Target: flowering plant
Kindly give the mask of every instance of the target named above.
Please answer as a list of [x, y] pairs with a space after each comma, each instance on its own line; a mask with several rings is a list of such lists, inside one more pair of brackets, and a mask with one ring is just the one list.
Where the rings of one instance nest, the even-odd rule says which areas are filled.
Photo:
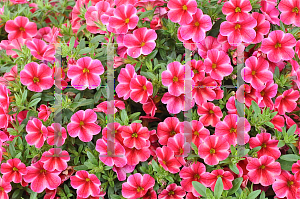
[[0, 198], [47, 199], [89, 198], [130, 199], [230, 198], [249, 199], [281, 198], [294, 199], [300, 198], [300, 120], [299, 116], [300, 110], [300, 1], [296, 0], [138, 0], [39, 0], [35, 1], [17, 0], [0, 0], [0, 162]]

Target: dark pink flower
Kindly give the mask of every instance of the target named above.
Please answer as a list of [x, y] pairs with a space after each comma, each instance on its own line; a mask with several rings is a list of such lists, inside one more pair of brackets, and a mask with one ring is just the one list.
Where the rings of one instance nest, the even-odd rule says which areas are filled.
[[272, 184], [272, 187], [277, 197], [283, 198], [285, 197], [288, 199], [298, 199], [300, 198], [299, 193], [300, 182], [293, 175], [288, 172], [290, 171], [282, 170], [280, 175], [276, 177], [276, 181]]
[[118, 76], [118, 80], [119, 84], [116, 87], [116, 92], [118, 96], [119, 97], [123, 97], [125, 101], [126, 100], [130, 97], [130, 95], [131, 91], [130, 86], [131, 79], [135, 78], [137, 74], [136, 73], [134, 68], [131, 64], [127, 64], [125, 68], [122, 68], [119, 75]]
[[40, 160], [40, 161], [44, 163], [44, 165], [43, 167], [48, 171], [52, 171], [56, 170], [58, 171], [62, 171], [66, 169], [68, 165], [67, 163], [70, 159], [69, 153], [67, 151], [63, 151], [59, 148], [52, 148], [48, 151], [44, 152]]
[[[6, 46], [6, 54], [12, 56], [10, 57], [15, 58], [19, 57], [19, 56], [16, 51], [15, 51], [11, 49], [16, 49], [22, 51], [22, 46], [24, 46], [27, 40], [28, 39], [18, 38], [16, 39], [14, 39], [10, 41], [8, 41], [8, 44]], [[1, 43], [3, 42], [4, 44], [5, 40], [4, 39]]]
[[203, 61], [199, 60], [198, 61], [193, 59], [193, 60], [190, 61], [186, 64], [190, 65], [191, 69], [193, 72], [194, 76], [192, 78], [194, 81], [195, 82], [203, 80], [203, 79], [205, 76], [205, 67]]
[[145, 147], [141, 149], [132, 148], [124, 147], [125, 149], [125, 153], [127, 160], [127, 164], [130, 165], [136, 165], [140, 162], [143, 162], [147, 160], [150, 156], [150, 148], [149, 150], [150, 144], [150, 140], [145, 146]]
[[[112, 123], [107, 124], [107, 127], [103, 128], [102, 133], [102, 138], [105, 140], [107, 140], [109, 136], [109, 135], [106, 134], [109, 132], [111, 133], [111, 137], [114, 137], [115, 141], [121, 143], [119, 144], [123, 144], [123, 140], [124, 140], [122, 136], [121, 135], [123, 128], [123, 126], [116, 122], [115, 121], [112, 127]], [[113, 130], [114, 128], [114, 132]]]
[[169, 117], [165, 119], [164, 122], [160, 122], [158, 125], [157, 130], [157, 134], [159, 139], [159, 143], [162, 145], [167, 145], [167, 144], [169, 137], [173, 137], [175, 134], [180, 133], [180, 122], [178, 118], [176, 117]]
[[52, 123], [51, 126], [49, 126], [47, 127], [48, 133], [47, 143], [50, 145], [62, 146], [65, 142], [65, 140], [67, 137], [67, 133], [65, 128], [60, 125], [62, 124], [58, 123]]
[[217, 87], [218, 83], [213, 79], [209, 76], [207, 77], [206, 77], [201, 81], [195, 82], [195, 85], [192, 90], [192, 97], [194, 98], [197, 105], [201, 105], [206, 102], [215, 100], [217, 96], [215, 90], [213, 90]]
[[249, 0], [230, 0], [226, 2], [225, 2], [222, 8], [222, 11], [225, 16], [226, 14], [226, 20], [231, 22], [242, 21], [246, 19], [249, 15], [248, 12], [249, 12], [253, 9]]
[[278, 8], [281, 12], [280, 19], [283, 23], [288, 25], [292, 24], [299, 27], [300, 25], [300, 12], [299, 14], [300, 8], [300, 2], [296, 0], [281, 0], [278, 5]]
[[55, 53], [55, 47], [52, 45], [47, 45], [43, 40], [37, 39], [34, 38], [32, 41], [28, 41], [27, 40], [26, 45], [30, 50], [32, 55], [36, 58], [40, 60], [52, 61], [56, 58], [54, 57]]
[[47, 106], [43, 104], [38, 108], [39, 113], [38, 114], [38, 118], [44, 121], [47, 121], [51, 113], [51, 109]]
[[277, 3], [276, 1], [275, 5], [268, 4], [270, 5], [266, 6], [262, 6], [261, 10], [267, 21], [268, 20], [270, 23], [278, 25], [279, 27], [280, 23], [279, 14], [280, 14], [279, 10], [275, 7]]
[[130, 90], [131, 88], [130, 97], [131, 99], [136, 102], [146, 103], [148, 99], [148, 97], [152, 95], [153, 91], [153, 86], [151, 82], [146, 79], [146, 77], [139, 75], [135, 76], [137, 77], [131, 79], [130, 84]]
[[300, 180], [300, 160], [297, 161], [297, 162], [292, 165], [292, 171], [295, 175], [295, 178], [298, 180]]
[[81, 110], [77, 111], [71, 118], [71, 122], [67, 125], [67, 129], [70, 136], [72, 137], [76, 137], [78, 136], [80, 140], [84, 142], [88, 142], [92, 140], [93, 136], [93, 135], [97, 135], [101, 131], [101, 127], [96, 124], [95, 123], [97, 119], [97, 115], [93, 110], [89, 109], [85, 110], [86, 111]]
[[125, 109], [125, 103], [123, 101], [119, 100], [112, 100], [110, 101], [105, 101], [96, 106], [96, 108], [92, 109], [96, 112], [105, 112], [103, 113], [107, 114], [107, 108], [113, 107], [114, 109], [114, 114], [118, 112], [118, 109], [123, 110], [121, 109]]
[[267, 81], [264, 89], [259, 92], [259, 93], [261, 97], [260, 104], [259, 102], [259, 107], [270, 107], [271, 109], [271, 111], [274, 107], [274, 104], [272, 100], [272, 98], [276, 96], [278, 88], [278, 85], [274, 83], [274, 82], [272, 79], [271, 81]]
[[48, 132], [47, 127], [44, 126], [41, 121], [35, 118], [31, 119], [33, 120], [29, 120], [26, 126], [26, 130], [27, 134], [25, 137], [26, 140], [29, 145], [35, 145], [36, 148], [40, 148], [44, 145], [44, 141], [46, 140]]
[[11, 184], [8, 182], [4, 180], [0, 177], [0, 198], [3, 199], [9, 199], [8, 193], [12, 190]]
[[2, 163], [1, 166], [1, 172], [3, 175], [2, 177], [4, 181], [9, 182], [13, 181], [15, 183], [20, 183], [22, 180], [22, 176], [26, 174], [27, 174], [27, 170], [25, 164], [21, 162], [21, 160], [17, 158], [13, 158], [15, 159], [8, 159], [6, 163]]
[[228, 190], [232, 188], [232, 182], [234, 179], [234, 178], [233, 174], [229, 171], [225, 171], [221, 169], [216, 169], [218, 170], [213, 170], [211, 173], [210, 178], [206, 179], [211, 181], [211, 185], [210, 185], [213, 192], [215, 190], [215, 186], [218, 179], [220, 176], [222, 179], [222, 181], [224, 190]]
[[201, 105], [203, 106], [198, 106], [198, 110], [197, 111], [200, 116], [201, 116], [199, 120], [199, 121], [203, 123], [204, 126], [208, 126], [210, 125], [214, 127], [216, 126], [216, 125], [220, 120], [223, 116], [222, 112], [220, 108], [220, 107], [214, 105], [214, 104], [210, 102], [206, 102]]
[[[198, 49], [198, 53], [201, 57], [205, 59], [206, 57], [207, 59], [207, 51], [214, 49], [217, 50], [221, 50], [221, 45], [218, 41], [217, 38], [210, 36], [208, 36], [198, 44], [197, 45]], [[198, 63], [200, 61], [199, 59]]]
[[169, 185], [159, 194], [158, 199], [182, 199], [186, 194], [186, 193], [181, 186], [178, 186], [174, 183], [173, 183]]
[[122, 186], [122, 196], [128, 198], [139, 198], [144, 196], [150, 188], [151, 189], [155, 184], [155, 179], [148, 174], [141, 175], [140, 173], [136, 173], [128, 177], [127, 182], [123, 183]]
[[19, 38], [25, 38], [23, 39], [35, 37], [34, 36], [37, 34], [37, 25], [33, 22], [29, 22], [29, 19], [26, 17], [21, 16], [17, 16], [14, 20], [8, 20], [5, 25], [5, 31], [10, 34], [8, 34], [8, 39], [11, 40]]
[[149, 138], [150, 134], [147, 127], [143, 127], [142, 124], [138, 123], [133, 123], [129, 126], [124, 126], [122, 130], [121, 136], [124, 138], [123, 143], [126, 147], [140, 149], [144, 147]]
[[99, 187], [101, 184], [100, 180], [99, 180], [95, 174], [90, 174], [86, 171], [85, 170], [81, 170], [76, 172], [75, 176], [72, 176], [70, 177], [71, 185], [74, 189], [77, 189], [77, 196], [81, 197], [86, 198], [90, 196], [95, 196], [99, 194], [100, 193], [100, 189]]
[[252, 102], [252, 101], [256, 101], [254, 102], [259, 103], [258, 99], [259, 94], [257, 90], [252, 87], [253, 86], [246, 84], [244, 84], [240, 86], [236, 92], [236, 98], [240, 103], [244, 103], [247, 107], [250, 107]]
[[298, 100], [300, 96], [299, 91], [291, 89], [287, 90], [285, 90], [282, 95], [278, 96], [275, 101], [275, 108], [279, 109], [278, 110], [278, 113], [282, 115], [286, 113], [287, 112], [291, 112], [295, 109], [297, 105], [296, 101]]
[[171, 95], [169, 92], [166, 92], [163, 96], [161, 100], [161, 101], [163, 104], [167, 104], [167, 108], [168, 112], [173, 114], [177, 114], [182, 111], [186, 111], [190, 109], [194, 106], [194, 101], [193, 99], [190, 105], [187, 103], [186, 102], [185, 94], [182, 94], [178, 96]]
[[265, 35], [269, 33], [270, 29], [270, 23], [266, 20], [264, 15], [256, 12], [253, 12], [251, 16], [257, 21], [257, 25], [254, 29], [256, 32], [256, 36], [252, 43], [259, 43], [263, 40], [264, 36]]
[[168, 140], [167, 147], [171, 148], [174, 153], [175, 158], [183, 165], [187, 164], [184, 158], [188, 156], [188, 154], [190, 151], [190, 145], [187, 141], [186, 137], [184, 133], [178, 133], [180, 134], [176, 134], [174, 137], [170, 137]]
[[119, 181], [123, 181], [126, 180], [126, 176], [127, 178], [126, 174], [129, 173], [133, 172], [135, 168], [135, 166], [133, 165], [128, 165], [126, 164], [125, 166], [121, 167], [117, 167], [114, 165], [112, 169], [114, 171], [118, 174], [117, 175]]
[[4, 110], [8, 110], [10, 104], [9, 101], [9, 94], [11, 94], [10, 90], [5, 86], [4, 85], [0, 85], [0, 104]]
[[163, 148], [158, 147], [156, 150], [157, 158], [158, 156], [158, 161], [165, 170], [170, 172], [171, 173], [177, 173], [180, 171], [180, 167], [182, 166], [180, 162], [176, 159], [174, 155], [174, 151], [170, 147], [166, 146], [161, 147]]
[[186, 139], [186, 142], [193, 142], [198, 148], [200, 145], [200, 143], [202, 143], [204, 139], [210, 135], [210, 134], [209, 130], [205, 128], [201, 122], [196, 120], [194, 120], [189, 123], [183, 122], [182, 124], [181, 122], [180, 131], [182, 132]]
[[169, 0], [167, 6], [170, 10], [168, 12], [168, 17], [172, 22], [177, 23], [177, 22], [181, 25], [185, 25], [190, 23], [193, 19], [193, 15], [197, 12], [197, 2], [194, 0]]
[[31, 63], [25, 65], [24, 69], [20, 72], [20, 80], [22, 84], [27, 86], [30, 91], [38, 92], [42, 92], [44, 90], [50, 89], [53, 85], [54, 84], [54, 80], [52, 77], [52, 71], [50, 67], [44, 64], [40, 64], [40, 65], [35, 62], [31, 62]]

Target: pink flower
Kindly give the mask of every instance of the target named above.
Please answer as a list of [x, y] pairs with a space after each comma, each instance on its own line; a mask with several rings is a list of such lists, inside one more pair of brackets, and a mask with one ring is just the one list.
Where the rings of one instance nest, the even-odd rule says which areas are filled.
[[27, 174], [23, 177], [25, 182], [31, 183], [31, 187], [32, 191], [39, 193], [43, 192], [46, 188], [53, 190], [57, 188], [61, 183], [61, 178], [57, 175], [59, 175], [60, 171], [48, 171], [42, 166], [45, 164], [40, 161], [39, 161], [26, 168], [28, 169], [27, 170]]
[[282, 198], [286, 197], [288, 199], [299, 199], [299, 192], [300, 182], [291, 174], [287, 171], [285, 170], [281, 170], [281, 174], [280, 175], [276, 177], [276, 181], [272, 184], [272, 187], [274, 191], [277, 196], [278, 197]]
[[[210, 36], [208, 36], [198, 44], [197, 45], [198, 49], [198, 53], [202, 58], [206, 59], [207, 57], [207, 53], [208, 51], [213, 49], [217, 50], [221, 50], [221, 45], [218, 41], [217, 38]], [[198, 63], [200, 61], [199, 59]]]
[[85, 170], [81, 170], [76, 172], [75, 176], [72, 176], [70, 177], [71, 185], [74, 189], [77, 189], [77, 196], [81, 197], [86, 198], [90, 196], [95, 196], [99, 194], [100, 193], [100, 189], [99, 187], [101, 184], [100, 180], [99, 180], [95, 174], [90, 174], [86, 171]]
[[216, 81], [214, 80], [209, 76], [204, 78], [203, 79], [203, 80], [196, 82], [195, 81], [195, 85], [192, 90], [192, 97], [194, 98], [197, 105], [201, 105], [206, 102], [215, 100], [217, 96], [215, 90], [214, 90], [217, 85], [218, 85]]
[[280, 157], [281, 153], [278, 147], [277, 148], [279, 140], [271, 139], [271, 134], [267, 133], [259, 133], [261, 134], [257, 134], [256, 137], [254, 137], [250, 138], [249, 145], [250, 145], [250, 149], [257, 148], [255, 147], [261, 146], [261, 148], [257, 153], [258, 158], [263, 157], [261, 156], [266, 155], [272, 157], [276, 160]]
[[163, 146], [162, 148], [158, 147], [156, 150], [157, 158], [158, 156], [158, 161], [165, 170], [170, 172], [171, 173], [177, 173], [180, 171], [181, 163], [174, 157], [174, 153], [172, 149], [173, 148], [171, 148], [167, 146]]
[[153, 86], [151, 82], [146, 79], [146, 77], [139, 75], [135, 76], [137, 77], [131, 79], [130, 84], [130, 90], [131, 88], [130, 97], [131, 99], [136, 102], [146, 103], [148, 99], [148, 97], [152, 95], [153, 91]]
[[0, 177], [0, 198], [3, 199], [9, 199], [8, 193], [12, 190], [11, 184], [8, 182], [4, 180]]
[[199, 121], [203, 123], [204, 126], [208, 126], [210, 125], [214, 127], [216, 126], [216, 125], [220, 120], [223, 116], [222, 112], [220, 108], [220, 107], [214, 105], [214, 104], [210, 102], [206, 102], [201, 105], [203, 106], [198, 106], [198, 110], [197, 111], [200, 116], [201, 116], [199, 120]]
[[274, 158], [270, 156], [265, 155], [258, 158], [252, 158], [250, 162], [247, 165], [246, 169], [249, 171], [247, 175], [249, 176], [250, 181], [256, 184], [260, 183], [264, 186], [268, 186], [274, 183], [278, 176], [280, 175], [281, 171], [281, 167], [279, 162], [275, 162]]
[[139, 149], [143, 148], [148, 140], [150, 135], [147, 127], [143, 127], [142, 124], [138, 123], [133, 123], [129, 126], [125, 126], [123, 127], [121, 135], [124, 139], [123, 143], [126, 147]]
[[17, 16], [14, 20], [8, 20], [5, 25], [5, 31], [10, 34], [8, 34], [8, 39], [11, 40], [19, 38], [23, 38], [25, 39], [34, 37], [37, 33], [37, 25], [33, 22], [29, 22], [29, 19], [26, 17], [21, 16]]
[[114, 11], [114, 15], [109, 18], [109, 26], [111, 26], [116, 31], [113, 33], [122, 34], [126, 34], [128, 31], [128, 29], [133, 29], [136, 27], [139, 20], [139, 18], [136, 14], [137, 12], [136, 8], [132, 5], [130, 4], [126, 4], [128, 5], [121, 5], [117, 7]]
[[[194, 76], [192, 78], [194, 81], [195, 82], [203, 80], [203, 79], [205, 76], [205, 67], [202, 61], [200, 60], [197, 61], [193, 59], [189, 62], [186, 64], [190, 65], [191, 69], [193, 72]], [[200, 50], [200, 49], [198, 46], [199, 50], [198, 48], [198, 54]], [[203, 40], [206, 41], [206, 40], [207, 39]]]
[[81, 110], [77, 111], [71, 118], [71, 122], [67, 125], [67, 129], [71, 137], [76, 137], [78, 136], [81, 141], [85, 142], [89, 142], [93, 139], [93, 135], [97, 135], [101, 131], [101, 127], [96, 124], [95, 123], [97, 119], [97, 115], [93, 110], [89, 109], [85, 110], [86, 111]]
[[112, 100], [110, 101], [105, 101], [96, 106], [96, 108], [92, 109], [96, 112], [105, 112], [103, 113], [107, 114], [107, 108], [114, 107], [114, 114], [118, 112], [118, 109], [117, 108], [121, 109], [119, 110], [125, 109], [125, 103], [123, 101], [119, 100]]
[[126, 177], [126, 173], [130, 173], [134, 171], [135, 167], [136, 166], [131, 165], [127, 165], [127, 163], [125, 166], [121, 167], [117, 167], [114, 165], [112, 169], [114, 171], [118, 174], [117, 175], [119, 181], [123, 181], [126, 180], [127, 176]]
[[8, 110], [10, 102], [9, 104], [9, 94], [11, 93], [9, 89], [5, 86], [4, 85], [0, 85], [0, 104], [4, 110]]
[[54, 57], [55, 53], [55, 47], [51, 45], [47, 45], [43, 40], [37, 39], [34, 38], [32, 41], [28, 41], [27, 40], [26, 45], [30, 50], [32, 55], [36, 58], [40, 60], [43, 60], [52, 61], [56, 58]]
[[252, 17], [248, 17], [248, 18], [242, 21], [236, 22], [231, 22], [227, 21], [223, 22], [222, 23], [220, 27], [220, 34], [224, 36], [228, 36], [228, 40], [229, 44], [233, 46], [237, 46], [241, 43], [243, 42], [248, 43], [252, 42], [256, 37], [256, 33], [254, 29], [257, 25], [257, 24], [256, 20]]
[[145, 147], [141, 149], [132, 148], [124, 147], [125, 149], [125, 153], [128, 165], [136, 165], [140, 162], [143, 162], [147, 160], [150, 156], [150, 150], [149, 148], [150, 144], [150, 140], [145, 146]]
[[280, 14], [279, 10], [275, 7], [277, 3], [277, 1], [275, 5], [268, 4], [270, 5], [266, 6], [262, 6], [261, 10], [263, 14], [270, 23], [275, 24], [279, 26], [280, 24], [279, 14]]
[[[6, 53], [7, 55], [11, 55], [12, 58], [16, 58], [20, 55], [16, 54], [18, 53], [14, 51], [11, 49], [16, 49], [22, 51], [22, 46], [24, 46], [26, 42], [27, 39], [20, 38], [14, 39], [10, 41], [7, 40], [8, 41], [8, 44], [4, 46], [6, 46]], [[3, 44], [6, 40], [3, 40], [1, 43], [3, 42]]]
[[186, 194], [186, 193], [181, 186], [178, 186], [174, 183], [173, 183], [169, 185], [159, 194], [158, 199], [182, 199]]
[[136, 173], [128, 177], [127, 182], [123, 183], [122, 186], [122, 196], [126, 198], [139, 198], [144, 196], [150, 188], [151, 189], [155, 184], [155, 179], [148, 174], [141, 175], [140, 173]]
[[214, 135], [208, 136], [210, 137], [205, 138], [202, 144], [200, 144], [198, 151], [199, 155], [203, 160], [204, 158], [204, 162], [209, 165], [216, 165], [220, 162], [219, 161], [225, 160], [228, 157], [229, 153], [228, 149], [229, 151], [230, 146], [226, 140], [222, 137]]
[[59, 148], [52, 148], [48, 151], [44, 152], [42, 156], [40, 161], [44, 163], [44, 165], [43, 167], [48, 171], [52, 171], [56, 170], [58, 171], [62, 171], [66, 169], [68, 165], [67, 163], [70, 159], [69, 153], [67, 151], [63, 151]]
[[224, 190], [228, 190], [232, 188], [232, 182], [234, 179], [234, 177], [230, 171], [225, 171], [221, 169], [216, 169], [218, 170], [213, 170], [209, 179], [206, 179], [211, 181], [211, 187], [212, 191], [214, 191], [216, 183], [219, 177], [221, 177], [223, 185]]
[[127, 64], [125, 68], [122, 68], [119, 75], [118, 76], [118, 80], [119, 84], [116, 87], [116, 92], [119, 98], [122, 97], [126, 100], [130, 97], [131, 90], [130, 87], [130, 83], [132, 79], [136, 77], [137, 74], [136, 73], [134, 68], [131, 64]]
[[275, 108], [279, 109], [278, 110], [278, 113], [282, 115], [286, 113], [287, 112], [291, 112], [295, 109], [297, 105], [296, 101], [298, 100], [300, 96], [299, 91], [291, 89], [284, 91], [282, 95], [278, 96], [275, 101]]
[[259, 94], [257, 90], [252, 87], [253, 86], [246, 84], [244, 84], [240, 86], [236, 92], [236, 98], [240, 103], [244, 103], [247, 107], [250, 107], [252, 102], [253, 101], [254, 101], [259, 104], [258, 99]]
[[270, 23], [266, 20], [264, 15], [256, 12], [253, 12], [252, 15], [253, 18], [256, 19], [257, 23], [257, 25], [254, 29], [256, 32], [256, 36], [252, 43], [259, 43], [264, 39], [264, 35], [268, 34], [270, 29]]
[[185, 136], [186, 140], [186, 142], [191, 142], [191, 141], [198, 147], [199, 147], [201, 142], [203, 142], [204, 139], [210, 135], [210, 134], [209, 130], [205, 128], [201, 122], [196, 120], [194, 120], [189, 123], [181, 123], [180, 130]]
[[155, 40], [157, 39], [157, 35], [155, 31], [155, 30], [148, 29], [145, 27], [141, 28], [139, 28], [133, 31], [133, 34], [126, 34], [124, 37], [124, 45], [128, 48], [127, 51], [128, 55], [134, 58], [138, 58], [141, 54], [146, 55], [150, 54], [154, 49], [156, 45]]
[[[109, 135], [106, 134], [109, 132], [111, 133], [111, 137], [115, 139], [115, 141], [121, 143], [119, 144], [123, 144], [123, 140], [124, 140], [122, 136], [121, 135], [123, 128], [123, 126], [116, 122], [115, 121], [112, 127], [112, 123], [107, 124], [107, 127], [103, 128], [102, 133], [102, 138], [105, 140], [109, 139]], [[114, 128], [114, 132], [113, 130]]]
[[[190, 151], [190, 145], [187, 141], [186, 137], [184, 133], [178, 133], [180, 134], [176, 134], [175, 136], [168, 139], [167, 147], [169, 147], [174, 153], [175, 158], [183, 165], [187, 164], [184, 158], [188, 156], [188, 154]], [[183, 130], [182, 132], [184, 132]], [[184, 131], [184, 128], [183, 129]]]
[[253, 86], [252, 87], [258, 90], [262, 90], [265, 86], [265, 83], [270, 80], [273, 80], [273, 76], [272, 72], [268, 70], [269, 66], [269, 65], [268, 61], [261, 57], [257, 58], [255, 56], [251, 56], [251, 57], [247, 59], [245, 63], [246, 65], [247, 66], [243, 68], [241, 72], [241, 74], [245, 82], [249, 83]]
[[295, 177], [298, 181], [300, 178], [300, 160], [297, 161], [297, 162], [292, 165], [292, 171], [295, 175]]
[[202, 41], [205, 37], [206, 30], [207, 31], [208, 31], [212, 28], [212, 24], [211, 19], [208, 15], [203, 14], [202, 10], [198, 8], [196, 13], [193, 15], [193, 19], [189, 24], [183, 25], [181, 27], [180, 34], [183, 39], [186, 40], [192, 39], [192, 41], [197, 43], [198, 42]]
[[9, 182], [13, 181], [15, 183], [20, 183], [22, 180], [22, 176], [26, 174], [27, 174], [27, 170], [25, 164], [21, 162], [21, 160], [17, 158], [13, 158], [15, 159], [8, 159], [6, 163], [2, 163], [1, 166], [1, 172], [3, 175], [2, 177], [5, 182]]
[[216, 50], [217, 49], [212, 49], [207, 52], [207, 58], [204, 60], [205, 72], [210, 74], [210, 77], [216, 80], [223, 80], [224, 77], [229, 75], [232, 73], [233, 69], [233, 68], [231, 65], [230, 59], [228, 55], [225, 52]]
[[300, 25], [300, 17], [299, 13], [300, 9], [300, 2], [296, 0], [283, 0], [278, 4], [278, 8], [281, 12], [280, 19], [283, 23], [288, 25], [292, 24], [299, 27]]
[[114, 165], [118, 167], [122, 167], [127, 164], [127, 160], [125, 156], [125, 151], [123, 147], [120, 143], [116, 142], [115, 143], [113, 142], [109, 143], [112, 145], [113, 149], [108, 148], [108, 146], [107, 141], [106, 141], [103, 139], [98, 139], [96, 143], [96, 152], [97, 150], [100, 154], [99, 158], [105, 165], [112, 166]]
[[293, 48], [296, 44], [296, 40], [292, 34], [288, 33], [284, 33], [283, 31], [279, 30], [274, 30], [276, 31], [272, 31], [269, 35], [268, 38], [263, 39], [261, 47], [262, 52], [266, 54], [267, 54], [268, 59], [273, 62], [279, 62], [282, 60], [289, 60], [293, 58], [295, 53], [293, 49]]
[[40, 107], [39, 109], [38, 107], [39, 112], [38, 114], [38, 118], [44, 121], [47, 121], [51, 113], [51, 109], [45, 105], [43, 103]]
[[48, 133], [47, 143], [50, 145], [55, 145], [59, 147], [63, 145], [65, 142], [66, 137], [67, 139], [67, 133], [65, 128], [60, 126], [62, 125], [58, 123], [52, 123], [51, 126], [49, 126], [47, 127]]
[[225, 16], [226, 14], [226, 20], [230, 22], [242, 21], [246, 19], [249, 15], [248, 12], [252, 10], [252, 8], [251, 4], [249, 0], [230, 0], [226, 2], [225, 2], [222, 8], [222, 11]]
[[166, 92], [163, 96], [161, 100], [161, 101], [163, 104], [167, 104], [167, 108], [168, 112], [173, 114], [177, 114], [182, 111], [186, 111], [190, 109], [194, 106], [194, 101], [193, 99], [190, 105], [185, 102], [185, 94], [182, 94], [178, 96], [171, 95], [169, 92]]
[[46, 140], [48, 132], [47, 128], [43, 125], [41, 121], [35, 118], [31, 119], [33, 120], [29, 120], [26, 126], [26, 132], [28, 133], [25, 137], [26, 140], [29, 145], [35, 145], [36, 148], [40, 148], [44, 145], [44, 141]]
[[43, 92], [41, 91], [49, 89], [53, 86], [54, 82], [54, 81], [52, 77], [52, 72], [51, 68], [44, 64], [40, 64], [40, 65], [35, 62], [31, 62], [31, 63], [25, 65], [24, 69], [20, 72], [20, 80], [23, 85], [27, 86], [30, 91], [39, 92]]
[[88, 57], [84, 57], [77, 60], [77, 61], [76, 65], [71, 65], [68, 70], [67, 75], [71, 80], [71, 85], [75, 87], [76, 89], [80, 90], [84, 90], [88, 87], [90, 89], [94, 89], [98, 87], [101, 83], [101, 78], [98, 76], [104, 73], [104, 69], [102, 63], [98, 60], [93, 60], [92, 58]]
[[278, 85], [273, 83], [275, 82], [272, 79], [271, 81], [267, 81], [264, 89], [260, 91], [261, 101], [260, 99], [259, 107], [270, 107], [272, 111], [274, 104], [272, 100], [272, 98], [276, 96], [278, 88]]
[[168, 17], [172, 22], [177, 23], [177, 22], [181, 25], [185, 25], [190, 23], [193, 19], [193, 15], [197, 12], [197, 2], [194, 0], [169, 0], [167, 6], [170, 9], [168, 13]]
[[167, 145], [167, 144], [169, 137], [172, 137], [178, 133], [180, 133], [180, 122], [178, 118], [176, 117], [169, 117], [165, 119], [164, 122], [160, 122], [158, 125], [157, 130], [157, 134], [159, 139], [159, 143], [162, 145]]

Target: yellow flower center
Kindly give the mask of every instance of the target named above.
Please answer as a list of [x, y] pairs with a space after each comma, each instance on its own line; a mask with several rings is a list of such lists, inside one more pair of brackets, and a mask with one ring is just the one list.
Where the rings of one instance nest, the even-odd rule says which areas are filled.
[[240, 24], [236, 24], [235, 26], [235, 30], [242, 28], [241, 27], [241, 25]]
[[107, 155], [110, 156], [112, 155], [112, 152], [111, 151], [107, 151]]
[[293, 13], [297, 13], [298, 15], [299, 9], [296, 7], [295, 6], [292, 10]]
[[18, 168], [14, 167], [13, 170], [14, 171], [18, 171]]
[[183, 149], [181, 147], [180, 149], [180, 154], [182, 154], [183, 153]]
[[164, 164], [166, 165], [166, 161], [163, 160], [163, 162], [162, 160], [163, 164]]
[[281, 44], [280, 43], [276, 43], [275, 48], [281, 48]]
[[145, 42], [143, 42], [145, 41], [141, 42], [140, 46], [142, 47], [145, 46]]
[[88, 178], [85, 179], [87, 183], [88, 182], [91, 180]]
[[215, 149], [211, 148], [213, 149], [210, 149], [210, 154], [214, 154], [215, 153]]
[[210, 115], [211, 114], [214, 114], [214, 111], [213, 110], [209, 110]]
[[217, 66], [214, 62], [212, 65], [212, 69], [215, 69]]
[[0, 187], [0, 191], [4, 191], [4, 188], [2, 187]]
[[83, 69], [83, 73], [89, 73], [89, 69], [85, 68]]
[[34, 77], [33, 80], [34, 84], [35, 83], [39, 82], [39, 78], [38, 77]]
[[200, 177], [200, 175], [199, 174], [195, 174], [194, 177], [194, 178], [199, 179]]
[[184, 11], [187, 11], [187, 7], [188, 6], [184, 5], [182, 7]]
[[57, 154], [53, 154], [53, 157], [59, 157], [59, 155]]
[[25, 32], [25, 28], [24, 27], [20, 27], [19, 30], [23, 32], [24, 30]]
[[174, 191], [169, 191], [168, 195], [174, 195]]
[[130, 23], [129, 22], [129, 18], [126, 18], [125, 21], [126, 24]]
[[199, 73], [198, 70], [194, 69], [193, 71], [195, 74]]
[[262, 169], [265, 169], [265, 165], [262, 165], [258, 168]]
[[224, 177], [222, 175], [218, 175], [217, 178], [222, 177], [220, 178]]
[[62, 133], [60, 132], [57, 133], [58, 136], [62, 136]]
[[292, 181], [288, 181], [287, 184], [289, 187], [295, 183]]
[[144, 189], [144, 188], [139, 186], [137, 189], [137, 192], [143, 191]]
[[266, 143], [264, 143], [260, 146], [263, 148], [266, 148]]
[[172, 136], [173, 136], [177, 133], [175, 131], [171, 131], [170, 134]]
[[173, 82], [178, 82], [178, 77], [174, 76], [173, 78]]
[[138, 136], [138, 134], [137, 133], [133, 133], [132, 136], [132, 137], [137, 138]]
[[195, 26], [198, 27], [200, 25], [199, 22], [195, 22]]
[[266, 92], [262, 91], [260, 92], [261, 96], [264, 96], [266, 94], [264, 93]]
[[80, 126], [80, 127], [84, 125], [84, 122], [82, 121], [81, 120], [79, 124]]
[[144, 85], [143, 88], [144, 91], [148, 90], [147, 89], [146, 85]]
[[235, 10], [236, 14], [238, 12], [241, 12], [241, 8], [240, 7], [236, 7]]
[[199, 132], [197, 130], [196, 132], [195, 130], [194, 135], [199, 136]]
[[230, 131], [230, 133], [236, 133], [236, 129], [235, 128], [231, 128]]
[[256, 73], [256, 71], [252, 71], [252, 73], [250, 74], [255, 75]]
[[41, 169], [40, 172], [41, 173], [46, 173], [46, 170], [45, 169]]

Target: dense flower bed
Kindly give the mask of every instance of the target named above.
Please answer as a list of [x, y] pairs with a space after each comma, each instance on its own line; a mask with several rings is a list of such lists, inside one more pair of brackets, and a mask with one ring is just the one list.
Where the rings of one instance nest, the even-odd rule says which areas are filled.
[[0, 198], [47, 199], [87, 198], [132, 199], [228, 198], [251, 199], [280, 198], [295, 199], [300, 198], [300, 160], [299, 151], [300, 117], [300, 66], [300, 1], [296, 0], [135, 0], [30, 0], [1, 0], [0, 5], [0, 155], [1, 159]]

